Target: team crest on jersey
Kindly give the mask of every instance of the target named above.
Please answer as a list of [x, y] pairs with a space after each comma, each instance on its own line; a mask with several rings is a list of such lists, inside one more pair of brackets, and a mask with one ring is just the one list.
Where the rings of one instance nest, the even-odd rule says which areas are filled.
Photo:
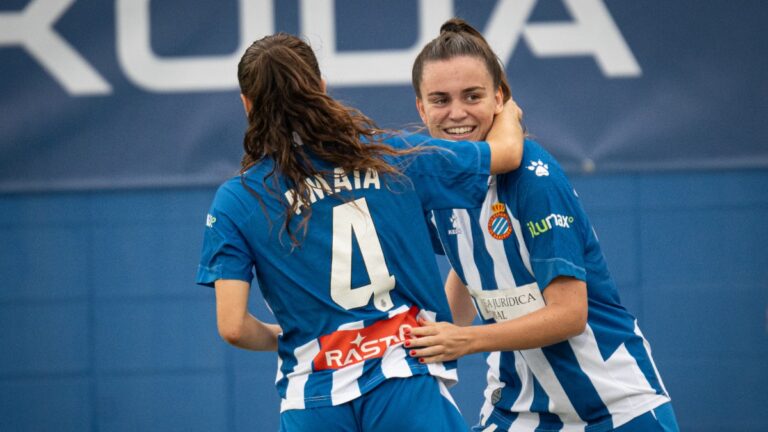
[[507, 213], [505, 204], [498, 202], [492, 205], [492, 210], [493, 212], [488, 221], [488, 230], [492, 237], [498, 240], [505, 240], [513, 233], [511, 221]]

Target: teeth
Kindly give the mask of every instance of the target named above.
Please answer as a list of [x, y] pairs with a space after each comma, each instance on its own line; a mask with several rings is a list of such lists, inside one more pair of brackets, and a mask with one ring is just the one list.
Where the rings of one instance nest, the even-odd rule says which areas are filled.
[[465, 127], [460, 127], [446, 128], [445, 131], [450, 134], [464, 134], [472, 131], [475, 128], [472, 126], [463, 126]]

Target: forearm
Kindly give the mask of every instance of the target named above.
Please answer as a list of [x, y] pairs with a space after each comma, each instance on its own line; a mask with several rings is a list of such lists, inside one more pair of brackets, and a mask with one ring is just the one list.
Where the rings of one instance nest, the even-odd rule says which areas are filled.
[[445, 282], [445, 292], [448, 300], [452, 315], [454, 324], [461, 326], [467, 326], [471, 325], [476, 314], [474, 304], [466, 287], [458, 276], [454, 270], [450, 270]]
[[584, 322], [581, 317], [565, 308], [561, 308], [557, 305], [549, 305], [539, 310], [519, 318], [503, 322], [464, 328], [467, 333], [466, 337], [468, 353], [521, 350], [542, 347], [561, 342], [579, 334], [584, 331]]
[[511, 171], [516, 169], [521, 165], [523, 150], [524, 134], [521, 120], [522, 116], [522, 112], [511, 98], [509, 101], [505, 103], [504, 110], [496, 116], [492, 127], [486, 137], [486, 140], [491, 148], [491, 163], [490, 170], [492, 174], [499, 174]]
[[277, 347], [277, 337], [281, 330], [279, 326], [261, 322], [248, 312], [248, 295], [250, 287], [250, 283], [246, 281], [220, 279], [215, 282], [216, 304], [217, 325], [220, 336], [229, 343], [240, 348], [259, 351], [275, 351]]
[[282, 329], [278, 325], [265, 323], [260, 321], [250, 314], [247, 314], [243, 322], [240, 334], [236, 338], [228, 339], [229, 343], [240, 348], [256, 351], [277, 351], [277, 338]]
[[531, 313], [514, 319], [497, 323], [478, 326], [462, 327], [446, 322], [431, 322], [420, 320], [420, 326], [410, 330], [412, 338], [406, 341], [406, 347], [412, 347], [411, 354], [428, 363], [452, 360], [468, 354], [483, 352], [522, 350], [551, 345], [583, 333], [587, 324], [588, 306], [586, 284], [582, 281], [569, 277], [556, 277], [542, 292], [547, 305]]

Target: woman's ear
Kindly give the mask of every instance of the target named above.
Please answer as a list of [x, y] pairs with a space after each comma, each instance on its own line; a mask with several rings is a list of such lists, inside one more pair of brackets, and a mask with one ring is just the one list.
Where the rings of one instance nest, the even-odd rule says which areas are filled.
[[241, 93], [240, 96], [242, 102], [245, 110], [246, 116], [248, 116], [252, 108], [252, 102]]
[[504, 95], [501, 86], [499, 86], [494, 94], [495, 102], [494, 114], [499, 114], [503, 111], [504, 105]]
[[423, 102], [418, 96], [416, 99], [416, 107], [420, 117], [424, 125], [428, 126], [427, 119]]

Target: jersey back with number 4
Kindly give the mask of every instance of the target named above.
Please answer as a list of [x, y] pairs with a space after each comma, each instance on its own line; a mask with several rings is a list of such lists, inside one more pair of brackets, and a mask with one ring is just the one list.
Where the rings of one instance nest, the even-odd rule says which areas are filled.
[[[431, 140], [427, 144], [451, 150], [433, 149], [390, 161], [403, 169], [404, 177], [382, 174], [375, 171], [346, 172], [318, 161], [314, 163], [329, 174], [305, 180], [310, 192], [311, 214], [305, 235], [297, 226], [309, 208], [299, 208], [290, 225], [302, 244], [294, 248], [283, 228], [285, 204], [295, 198], [294, 189], [278, 176], [268, 177], [274, 166], [270, 159], [264, 159], [242, 176], [233, 177], [219, 188], [207, 216], [203, 250], [196, 282], [210, 286], [218, 279], [252, 280], [254, 274], [263, 295], [284, 333], [279, 337], [277, 387], [282, 400], [281, 410], [337, 405], [360, 396], [388, 378], [430, 374], [450, 382], [456, 380], [455, 363], [424, 365], [409, 357], [402, 346], [403, 331], [421, 317], [444, 321], [451, 318], [425, 223], [425, 210], [477, 206], [484, 200], [489, 175], [490, 153], [486, 143], [453, 143]], [[395, 147], [412, 145], [399, 138], [388, 141]], [[424, 140], [414, 136], [411, 141]]]

